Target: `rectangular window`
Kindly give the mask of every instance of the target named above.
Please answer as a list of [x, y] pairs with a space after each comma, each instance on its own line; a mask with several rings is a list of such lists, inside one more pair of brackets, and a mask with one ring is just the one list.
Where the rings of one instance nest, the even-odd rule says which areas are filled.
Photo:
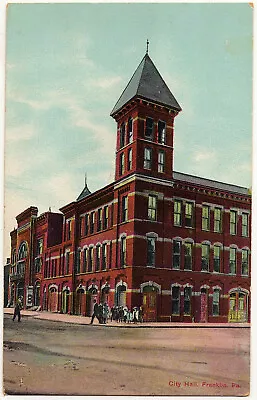
[[213, 296], [213, 316], [218, 316], [220, 314], [219, 307], [220, 293], [219, 289], [214, 289]]
[[121, 203], [122, 208], [121, 217], [121, 221], [123, 222], [127, 221], [128, 217], [128, 196], [123, 196], [122, 199], [122, 205]]
[[186, 201], [185, 210], [185, 226], [188, 227], [193, 227], [193, 213], [194, 207], [193, 203], [187, 202]]
[[157, 197], [153, 195], [149, 195], [148, 198], [148, 219], [154, 221], [158, 220], [157, 219]]
[[131, 118], [129, 118], [128, 123], [128, 143], [131, 143], [133, 140], [133, 119]]
[[37, 240], [37, 246], [36, 255], [38, 256], [42, 254], [43, 252], [43, 238], [41, 238]]
[[185, 243], [184, 248], [185, 253], [184, 254], [185, 259], [184, 260], [184, 269], [187, 270], [192, 270], [192, 243]]
[[125, 143], [125, 125], [123, 122], [120, 127], [120, 148], [124, 147]]
[[65, 274], [69, 274], [70, 260], [70, 252], [66, 252], [65, 257]]
[[152, 149], [148, 148], [145, 148], [144, 151], [144, 169], [151, 169], [152, 167]]
[[83, 235], [83, 217], [80, 217], [79, 220], [79, 237], [82, 237]]
[[222, 210], [219, 208], [215, 208], [214, 211], [214, 232], [221, 233], [222, 229]]
[[77, 271], [75, 272], [80, 273], [81, 265], [81, 250], [78, 249], [77, 252]]
[[176, 286], [173, 286], [172, 289], [172, 314], [175, 315], [180, 315], [180, 287]]
[[158, 172], [160, 173], [164, 173], [165, 171], [165, 152], [163, 151], [159, 151], [158, 154]]
[[248, 275], [249, 265], [249, 253], [247, 249], [243, 249], [242, 252], [242, 266], [241, 270], [242, 275], [246, 276]]
[[93, 211], [90, 215], [90, 234], [93, 234], [94, 232], [95, 215], [95, 214]]
[[156, 239], [153, 237], [147, 237], [147, 266], [155, 266], [155, 243]]
[[128, 164], [127, 168], [129, 172], [132, 168], [132, 149], [131, 147], [128, 151]]
[[158, 142], [162, 144], [165, 144], [166, 142], [166, 123], [162, 121], [158, 121]]
[[184, 315], [191, 315], [191, 301], [192, 291], [191, 287], [185, 287], [184, 290]]
[[181, 201], [175, 200], [174, 203], [174, 226], [181, 226], [182, 220], [182, 203]]
[[92, 272], [93, 268], [93, 249], [91, 246], [88, 250], [88, 272]]
[[96, 265], [95, 270], [98, 271], [100, 270], [100, 246], [98, 246], [100, 245], [96, 246]]
[[207, 244], [202, 244], [202, 248], [201, 265], [201, 270], [204, 271], [209, 271], [209, 262], [210, 246]]
[[102, 246], [102, 270], [106, 270], [107, 266], [107, 245], [105, 242]]
[[97, 225], [97, 229], [98, 231], [102, 230], [102, 209], [98, 209], [98, 216]]
[[177, 240], [174, 240], [173, 243], [173, 269], [180, 269], [180, 265], [181, 251], [181, 242]]
[[67, 240], [70, 240], [71, 238], [71, 220], [68, 220], [67, 223]]
[[229, 273], [235, 275], [236, 273], [236, 248], [230, 248], [230, 252], [229, 267]]
[[108, 206], [106, 206], [104, 207], [103, 220], [103, 229], [107, 229], [108, 227]]
[[246, 213], [242, 213], [242, 236], [244, 237], [248, 237], [248, 214]]
[[220, 246], [218, 246], [214, 245], [213, 249], [214, 253], [214, 272], [220, 272], [220, 253], [221, 251]]
[[202, 230], [208, 231], [210, 228], [210, 207], [205, 205], [203, 205], [202, 208]]
[[86, 272], [87, 268], [87, 248], [85, 248], [83, 252], [83, 272]]
[[125, 267], [126, 263], [126, 237], [122, 237], [121, 239], [120, 250], [120, 259], [121, 267]]
[[84, 228], [84, 235], [87, 236], [89, 232], [89, 215], [87, 214], [85, 215]]
[[111, 269], [112, 263], [112, 241], [110, 241], [109, 246], [109, 269]]
[[230, 234], [232, 235], [236, 235], [236, 231], [237, 217], [237, 212], [232, 210], [230, 212]]
[[125, 170], [125, 158], [124, 153], [121, 153], [120, 156], [120, 167], [119, 174], [122, 175], [124, 174]]
[[153, 140], [153, 136], [154, 120], [152, 118], [148, 117], [146, 118], [145, 133], [145, 137], [150, 140]]

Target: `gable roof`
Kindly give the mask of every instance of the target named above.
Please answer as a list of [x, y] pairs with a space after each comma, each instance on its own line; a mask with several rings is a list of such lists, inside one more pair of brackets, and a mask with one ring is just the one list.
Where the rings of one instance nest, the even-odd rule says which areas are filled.
[[85, 186], [83, 190], [76, 200], [77, 201], [79, 201], [88, 196], [91, 194], [90, 189], [89, 191], [88, 187], [86, 183]]
[[176, 110], [181, 112], [181, 108], [180, 106], [171, 92], [155, 66], [148, 54], [146, 54], [137, 68], [129, 82], [112, 110], [111, 115], [112, 116], [134, 97], [139, 97], [156, 102], [160, 104]]

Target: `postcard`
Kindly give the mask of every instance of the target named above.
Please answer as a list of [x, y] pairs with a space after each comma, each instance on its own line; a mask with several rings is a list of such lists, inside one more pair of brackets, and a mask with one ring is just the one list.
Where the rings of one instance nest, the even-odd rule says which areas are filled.
[[121, 3], [10, 3], [6, 9], [6, 38], [4, 214], [4, 258], [3, 390], [5, 395], [123, 396], [250, 396], [251, 264], [252, 178], [253, 6], [247, 3]]

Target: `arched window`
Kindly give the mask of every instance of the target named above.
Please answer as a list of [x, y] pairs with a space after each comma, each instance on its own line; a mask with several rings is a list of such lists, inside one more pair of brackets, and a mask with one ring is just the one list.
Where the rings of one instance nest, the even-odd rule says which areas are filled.
[[133, 140], [133, 119], [131, 118], [128, 119], [127, 132], [127, 143], [131, 143]]
[[120, 127], [120, 148], [124, 147], [125, 143], [125, 125], [123, 122]]
[[22, 242], [19, 248], [18, 255], [18, 260], [21, 260], [27, 257], [27, 246], [26, 242]]

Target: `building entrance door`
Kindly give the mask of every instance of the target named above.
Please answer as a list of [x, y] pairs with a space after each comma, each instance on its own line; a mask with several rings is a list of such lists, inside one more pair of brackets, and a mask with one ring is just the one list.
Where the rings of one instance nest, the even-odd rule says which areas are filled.
[[93, 315], [93, 311], [95, 302], [95, 299], [97, 302], [97, 290], [96, 288], [92, 288], [88, 291], [87, 298], [86, 306], [87, 310], [87, 316], [91, 316]]
[[200, 308], [201, 306], [200, 313], [200, 322], [204, 322], [202, 323], [208, 322], [208, 298], [207, 291], [204, 287], [202, 290], [201, 288], [201, 299]]
[[157, 289], [153, 286], [145, 286], [143, 290], [143, 317], [144, 321], [148, 321], [148, 322], [157, 320]]
[[83, 311], [83, 302], [85, 301], [84, 290], [85, 289], [78, 289], [76, 295], [76, 314], [78, 315], [82, 315]]
[[67, 313], [69, 312], [69, 296], [70, 292], [69, 289], [64, 289], [62, 293], [62, 313], [66, 314]]
[[228, 322], [247, 322], [248, 318], [248, 296], [245, 292], [237, 291], [239, 292], [234, 292], [230, 294], [229, 303], [229, 309]]
[[58, 302], [58, 297], [57, 299], [58, 294], [56, 288], [51, 288], [49, 291], [49, 298], [48, 307], [48, 311], [53, 312], [57, 312]]

